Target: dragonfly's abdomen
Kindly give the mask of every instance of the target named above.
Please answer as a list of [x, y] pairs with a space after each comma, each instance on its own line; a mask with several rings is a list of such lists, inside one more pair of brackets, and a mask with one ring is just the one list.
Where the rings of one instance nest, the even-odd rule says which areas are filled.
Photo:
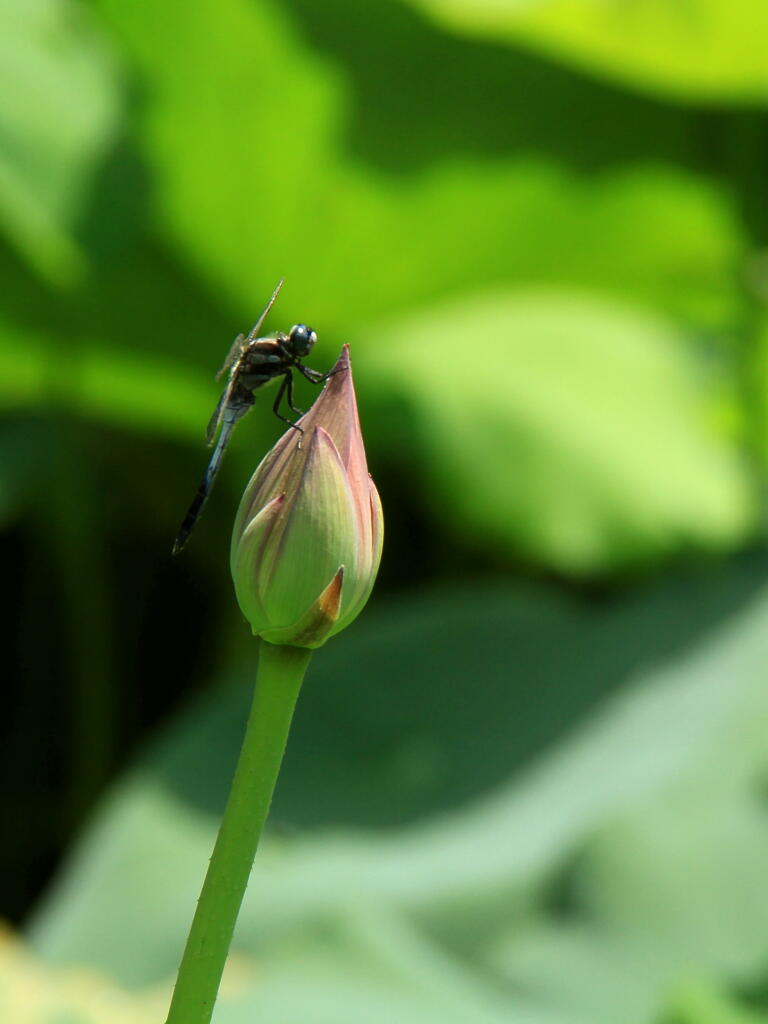
[[238, 383], [245, 389], [251, 392], [263, 386], [286, 371], [282, 368], [278, 368], [270, 372], [266, 371], [261, 373], [255, 372], [251, 372], [241, 373]]

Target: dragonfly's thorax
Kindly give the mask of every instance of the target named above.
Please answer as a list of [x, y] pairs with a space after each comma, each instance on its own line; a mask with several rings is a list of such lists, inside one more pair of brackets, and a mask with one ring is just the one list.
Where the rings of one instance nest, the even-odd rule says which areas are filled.
[[291, 367], [297, 365], [297, 360], [286, 344], [288, 338], [284, 335], [279, 335], [273, 338], [261, 338], [250, 341], [235, 368], [235, 390], [239, 392], [246, 391], [251, 392], [263, 386], [275, 378], [290, 372]]
[[[285, 335], [279, 335], [274, 338], [260, 338], [249, 343], [240, 361], [241, 368], [248, 370], [275, 367], [284, 369], [294, 364], [295, 356], [286, 344], [288, 340]], [[276, 372], [281, 372], [278, 368]]]

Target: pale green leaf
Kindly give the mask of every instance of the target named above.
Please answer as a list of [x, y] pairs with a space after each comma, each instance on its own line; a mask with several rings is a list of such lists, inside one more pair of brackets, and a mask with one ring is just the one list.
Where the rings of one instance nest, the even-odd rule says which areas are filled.
[[[474, 960], [482, 944], [491, 956], [499, 929], [527, 934], [543, 879], [551, 878], [567, 858], [655, 807], [671, 807], [680, 791], [705, 791], [720, 766], [719, 797], [738, 805], [744, 785], [764, 770], [768, 701], [762, 679], [768, 639], [765, 598], [744, 609], [732, 624], [711, 625], [744, 603], [744, 586], [751, 572], [764, 573], [763, 560], [738, 579], [691, 578], [685, 585], [611, 613], [514, 597], [506, 590], [433, 597], [428, 605], [400, 601], [383, 619], [372, 613], [351, 632], [347, 644], [311, 666], [271, 823], [242, 912], [235, 943], [241, 950], [272, 948], [362, 912], [375, 936], [391, 919], [427, 924], [431, 942]], [[174, 968], [210, 851], [220, 800], [241, 734], [248, 687], [216, 693], [182, 724], [178, 734], [121, 785], [95, 821], [31, 929], [37, 948], [56, 960], [86, 959], [135, 984], [160, 977]], [[348, 813], [348, 790], [360, 789], [360, 805], [382, 807], [426, 788], [435, 812], [397, 829], [363, 827], [331, 828]], [[721, 971], [752, 956], [750, 929], [731, 938], [735, 959], [713, 959], [689, 936], [697, 961]], [[756, 889], [754, 870], [724, 878], [721, 895], [739, 905]], [[481, 773], [458, 806], [447, 805], [436, 779], [455, 791], [462, 774]], [[317, 803], [326, 805], [324, 826], [285, 833], [279, 823], [317, 820]], [[616, 960], [632, 958], [630, 926], [618, 928]], [[369, 736], [390, 716], [392, 743], [374, 745]], [[633, 685], [610, 699], [598, 700], [606, 686], [617, 686], [634, 672]], [[654, 967], [643, 1000], [659, 999], [659, 974]], [[360, 664], [368, 665], [366, 687], [360, 686]], [[548, 989], [553, 1016], [564, 1014]], [[675, 865], [656, 859], [657, 870], [666, 872]], [[521, 743], [531, 764], [519, 765]], [[517, 652], [510, 672], [508, 650]]]
[[115, 136], [120, 106], [114, 59], [94, 25], [90, 11], [81, 3], [62, 0], [8, 0], [0, 5], [0, 226], [35, 267], [55, 284], [72, 283], [84, 269], [85, 255], [74, 232], [102, 162]]
[[[461, 288], [508, 280], [600, 285], [621, 295], [641, 296], [719, 326], [733, 305], [732, 268], [745, 244], [730, 197], [690, 168], [689, 125], [684, 117], [629, 103], [569, 77], [550, 76], [543, 94], [540, 68], [506, 66], [456, 44], [445, 52], [442, 38], [411, 18], [395, 25], [410, 52], [439, 53], [398, 74], [348, 58], [343, 47], [368, 46], [381, 18], [383, 31], [391, 31], [385, 7], [375, 5], [354, 17], [333, 7], [328, 16], [340, 19], [339, 53], [313, 43], [312, 18], [302, 10], [246, 0], [205, 0], [192, 6], [173, 0], [155, 9], [125, 0], [102, 0], [100, 7], [122, 41], [146, 97], [141, 132], [162, 231], [220, 295], [229, 296], [245, 318], [253, 315], [281, 275], [287, 277], [278, 312], [284, 323], [303, 319], [327, 331], [342, 331]], [[563, 131], [560, 117], [572, 105], [585, 111], [576, 141]], [[358, 115], [359, 91], [370, 97], [364, 118]], [[479, 92], [466, 88], [468, 74]], [[380, 147], [365, 158], [358, 152]]]
[[758, 0], [561, 0], [412, 0], [421, 10], [455, 31], [490, 39], [517, 42], [567, 62], [587, 72], [612, 79], [626, 85], [697, 102], [719, 101], [764, 105], [768, 94], [768, 52], [763, 42], [768, 34], [768, 8]]
[[130, 429], [185, 439], [203, 438], [204, 427], [216, 398], [216, 386], [202, 375], [168, 359], [119, 349], [90, 340], [68, 338], [66, 376], [56, 361], [56, 354], [60, 349], [60, 339], [54, 335], [23, 333], [0, 322], [0, 409], [7, 413], [22, 410], [61, 409]]
[[620, 1019], [630, 1024], [660, 1021], [670, 993], [685, 989], [692, 975], [736, 982], [759, 977], [768, 956], [768, 907], [755, 895], [761, 891], [768, 848], [768, 815], [751, 800], [733, 790], [732, 777], [721, 792], [705, 770], [679, 790], [654, 795], [642, 808], [600, 830], [580, 857], [569, 887], [579, 916], [543, 924], [523, 934], [517, 929], [495, 952], [494, 961], [514, 985], [522, 987], [555, 1012], [576, 1011], [596, 1024], [612, 1024]]
[[658, 1024], [768, 1024], [768, 1015], [743, 1005], [711, 982], [696, 981], [687, 983], [670, 1001], [670, 1007], [660, 1020]]
[[753, 500], [739, 453], [708, 423], [707, 392], [683, 335], [664, 319], [583, 296], [546, 291], [493, 293], [444, 306], [377, 332], [376, 349], [363, 348], [357, 371], [382, 392], [396, 391], [409, 411], [410, 443], [398, 445], [399, 456], [418, 461], [418, 470], [433, 489], [444, 529], [469, 531], [476, 546], [527, 552], [570, 573], [604, 568], [686, 547], [726, 548], [744, 537], [752, 521]]

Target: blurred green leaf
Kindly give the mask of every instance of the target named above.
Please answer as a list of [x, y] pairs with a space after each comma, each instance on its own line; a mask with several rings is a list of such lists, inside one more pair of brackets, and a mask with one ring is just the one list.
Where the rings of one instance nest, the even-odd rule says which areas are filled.
[[247, 1024], [261, 1018], [277, 1022], [310, 1021], [314, 1024], [390, 1024], [395, 1021], [411, 1024], [466, 1024], [507, 1024], [512, 1003], [514, 1019], [526, 1024], [575, 1024], [572, 1019], [541, 1012], [534, 1002], [524, 998], [508, 1000], [487, 983], [407, 925], [393, 923], [385, 912], [361, 902], [357, 910], [345, 907], [336, 919], [298, 935], [257, 956], [251, 982], [238, 998], [223, 1000], [214, 1017], [215, 1024]]
[[[759, 976], [768, 956], [768, 907], [754, 895], [761, 890], [768, 847], [768, 815], [755, 801], [733, 791], [732, 777], [718, 794], [705, 768], [693, 783], [649, 801], [645, 807], [599, 831], [582, 854], [570, 882], [572, 909], [563, 921], [554, 917], [525, 934], [517, 930], [496, 954], [496, 961], [513, 985], [520, 986], [556, 1012], [577, 1011], [595, 1024], [658, 1021], [670, 991], [682, 990], [692, 975], [733, 980]], [[715, 774], [715, 761], [707, 767]]]
[[768, 33], [768, 10], [760, 0], [686, 0], [682, 2], [656, 0], [524, 0], [410, 0], [444, 26], [471, 35], [518, 42], [565, 61], [590, 73], [609, 77], [624, 84], [681, 99], [764, 104], [768, 82], [768, 55], [761, 41]]
[[7, 411], [34, 409], [65, 409], [124, 427], [180, 438], [202, 438], [204, 424], [216, 399], [216, 386], [197, 373], [171, 361], [142, 353], [125, 351], [69, 337], [65, 375], [57, 368], [56, 357], [61, 350], [57, 335], [22, 334], [0, 323], [0, 409]]
[[[382, 618], [372, 615], [350, 633], [350, 641], [314, 664], [302, 702], [271, 824], [238, 925], [237, 944], [242, 950], [280, 950], [313, 933], [332, 936], [357, 921], [348, 957], [353, 964], [362, 922], [378, 954], [413, 962], [407, 943], [424, 943], [413, 971], [425, 981], [444, 968], [461, 988], [490, 972], [525, 977], [527, 988], [508, 989], [509, 1013], [523, 990], [545, 1020], [596, 1024], [595, 1007], [610, 1006], [614, 977], [596, 957], [589, 1005], [557, 998], [572, 974], [568, 957], [552, 971], [553, 946], [541, 977], [518, 951], [547, 924], [547, 882], [580, 850], [576, 864], [595, 864], [590, 894], [575, 901], [572, 914], [595, 918], [613, 942], [612, 964], [631, 963], [632, 1006], [660, 1006], [685, 954], [692, 966], [721, 975], [752, 968], [760, 950], [745, 947], [755, 931], [741, 927], [714, 958], [690, 930], [678, 956], [661, 940], [658, 960], [645, 958], [641, 880], [626, 906], [638, 908], [619, 921], [607, 859], [596, 857], [608, 835], [641, 826], [650, 813], [669, 817], [686, 791], [700, 797], [716, 772], [726, 824], [736, 822], [745, 787], [764, 770], [768, 700], [762, 680], [768, 639], [766, 597], [745, 606], [733, 622], [711, 627], [745, 602], [745, 580], [764, 573], [763, 561], [731, 579], [690, 579], [685, 585], [609, 613], [491, 594], [435, 596], [429, 604], [401, 601]], [[211, 806], [211, 775], [224, 785], [239, 741], [235, 710], [247, 703], [247, 687], [215, 693], [114, 792], [30, 930], [36, 946], [46, 958], [90, 961], [136, 985], [173, 971], [217, 825]], [[418, 733], [408, 718], [409, 698], [422, 687], [429, 696], [415, 720], [433, 732], [431, 746], [452, 750], [451, 721], [475, 741], [461, 757], [465, 766], [509, 749], [509, 760], [496, 762], [496, 782], [460, 807], [389, 832], [332, 827], [294, 833], [279, 828], [280, 820], [302, 820], [291, 792], [310, 810], [335, 776], [324, 767], [346, 757], [347, 776], [389, 760], [383, 749], [362, 758], [357, 747], [369, 742], [370, 723], [386, 708], [400, 716], [399, 748], [406, 753]], [[698, 850], [696, 827], [680, 858], [650, 857], [648, 870], [661, 894], [673, 887]], [[754, 869], [759, 850], [749, 857], [750, 868], [724, 877], [718, 899], [741, 907], [762, 888]], [[378, 806], [419, 781], [419, 773], [370, 782], [369, 803]], [[533, 727], [540, 738], [524, 752], [531, 763], [508, 779], [518, 748]], [[617, 856], [613, 871], [634, 872], [641, 858]], [[747, 831], [735, 834], [736, 868], [739, 864]], [[345, 696], [361, 690], [360, 664], [368, 666], [358, 705]], [[606, 687], [623, 683], [625, 691], [600, 702]], [[690, 884], [696, 890], [713, 882], [704, 870]], [[454, 709], [449, 720], [434, 715], [444, 700]], [[337, 821], [344, 819], [343, 787], [339, 786]], [[557, 712], [543, 733], [540, 718]], [[514, 697], [503, 702], [505, 685]]]
[[768, 1017], [743, 1007], [711, 983], [701, 981], [684, 985], [680, 993], [671, 1001], [671, 1008], [659, 1020], [659, 1024], [766, 1024]]
[[116, 133], [120, 107], [114, 61], [84, 4], [59, 0], [5, 0], [0, 9], [0, 225], [35, 268], [55, 284], [68, 284], [76, 280], [84, 269], [85, 255], [75, 236], [75, 229], [97, 174]]
[[[707, 389], [682, 335], [662, 319], [594, 299], [555, 292], [493, 293], [438, 308], [378, 332], [376, 350], [363, 348], [356, 368], [380, 394], [397, 393], [408, 410], [397, 457], [415, 459], [445, 530], [466, 531], [473, 545], [528, 553], [571, 574], [609, 568], [687, 547], [725, 548], [742, 541], [754, 517], [751, 486], [734, 445], [717, 435], [707, 421]], [[391, 429], [382, 415], [372, 421], [373, 431]]]
[[[316, 1024], [390, 1024], [394, 1021], [417, 1024], [506, 1024], [508, 1018], [506, 1000], [408, 926], [388, 921], [385, 914], [361, 906], [356, 913], [349, 910], [330, 927], [310, 930], [254, 957], [235, 954], [228, 962], [213, 1018], [214, 1024], [249, 1024], [261, 1018], [280, 1024], [306, 1020]], [[17, 1024], [155, 1024], [163, 1020], [172, 988], [170, 976], [161, 983], [135, 991], [126, 991], [92, 967], [53, 968], [34, 957], [20, 942], [3, 938], [0, 948], [0, 1011], [2, 1019]], [[572, 1017], [563, 1018], [542, 1012], [532, 1001], [522, 998], [515, 1000], [515, 1020], [523, 1024], [575, 1024]]]
[[768, 316], [761, 310], [757, 317], [755, 334], [751, 348], [747, 379], [751, 403], [749, 409], [751, 416], [752, 438], [755, 449], [764, 464], [768, 463]]
[[37, 960], [23, 944], [3, 926], [0, 930], [0, 1019], [9, 1024], [149, 1024], [160, 1021], [168, 1002], [170, 987], [139, 993], [129, 993], [120, 989], [116, 984], [96, 971], [75, 967], [63, 970], [49, 967]]
[[[101, 0], [100, 7], [131, 59], [146, 103], [141, 126], [146, 158], [153, 172], [157, 217], [178, 251], [248, 318], [269, 293], [279, 275], [287, 278], [279, 312], [286, 322], [305, 318], [326, 332], [360, 328], [376, 318], [455, 290], [506, 280], [570, 282], [642, 297], [721, 326], [734, 307], [733, 267], [744, 244], [730, 196], [691, 170], [690, 123], [633, 105], [574, 80], [543, 76], [541, 67], [508, 68], [495, 54], [465, 53], [459, 44], [443, 53], [443, 36], [413, 19], [390, 24], [388, 4], [372, 5], [354, 17], [345, 5], [331, 4], [319, 20], [308, 8], [242, 0], [207, 0], [192, 7], [175, 0], [156, 10], [124, 0]], [[365, 49], [388, 32], [398, 39], [407, 65], [404, 76], [374, 73], [392, 54]], [[583, 111], [576, 139], [556, 122], [564, 103]], [[446, 124], [445, 93], [452, 103]]]
[[[612, 934], [622, 934], [643, 953], [647, 965], [654, 960], [682, 973], [694, 962], [708, 974], [754, 977], [768, 961], [768, 905], [755, 899], [768, 855], [768, 816], [757, 792], [751, 792], [755, 763], [736, 755], [727, 769], [713, 762], [699, 773], [694, 782], [669, 795], [662, 806], [652, 804], [635, 812], [630, 820], [618, 821], [595, 838], [579, 869], [578, 902]], [[742, 740], [753, 753], [758, 745], [749, 722], [731, 723], [733, 749]], [[733, 776], [746, 769], [747, 778], [743, 793], [733, 794]]]
[[0, 422], [0, 526], [10, 522], [21, 507], [31, 500], [50, 477], [50, 456], [48, 440], [36, 423], [24, 422]]

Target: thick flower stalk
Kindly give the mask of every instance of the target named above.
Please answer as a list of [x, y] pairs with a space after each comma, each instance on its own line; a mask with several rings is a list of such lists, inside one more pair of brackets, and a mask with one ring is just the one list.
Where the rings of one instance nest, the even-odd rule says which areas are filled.
[[363, 608], [371, 592], [381, 557], [383, 531], [381, 506], [376, 488], [368, 475], [348, 355], [345, 347], [322, 394], [300, 422], [303, 431], [288, 430], [258, 467], [245, 492], [236, 519], [231, 548], [231, 567], [238, 601], [255, 635], [262, 638], [254, 699], [224, 815], [185, 948], [166, 1024], [209, 1024], [229, 946], [280, 767], [294, 708], [312, 651], [351, 622]]
[[381, 557], [383, 531], [381, 505], [375, 486], [368, 473], [347, 349], [346, 345], [323, 392], [299, 424], [304, 434], [290, 428], [257, 468], [244, 494], [235, 522], [231, 551], [231, 568], [238, 602], [255, 635], [271, 643], [316, 649], [351, 622], [360, 612], [370, 595]]

